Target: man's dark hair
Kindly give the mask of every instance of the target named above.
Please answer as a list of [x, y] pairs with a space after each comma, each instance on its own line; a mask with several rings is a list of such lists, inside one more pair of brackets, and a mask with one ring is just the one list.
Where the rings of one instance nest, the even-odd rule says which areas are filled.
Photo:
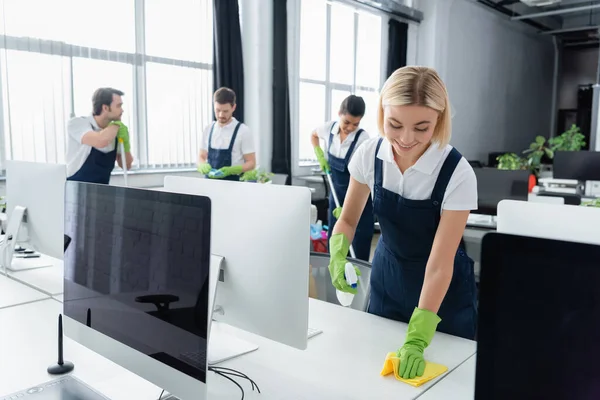
[[113, 99], [113, 95], [123, 96], [125, 94], [121, 91], [113, 88], [98, 88], [94, 93], [92, 97], [93, 109], [93, 115], [100, 115], [102, 112], [102, 107], [105, 105], [110, 107], [112, 103]]
[[236, 96], [235, 92], [231, 89], [226, 87], [220, 87], [214, 94], [214, 101], [220, 104], [231, 104], [233, 107], [236, 103]]
[[342, 101], [340, 108], [340, 114], [345, 115], [343, 114], [348, 114], [355, 117], [363, 117], [365, 114], [366, 106], [364, 101], [362, 97], [353, 95], [351, 95], [346, 98]]

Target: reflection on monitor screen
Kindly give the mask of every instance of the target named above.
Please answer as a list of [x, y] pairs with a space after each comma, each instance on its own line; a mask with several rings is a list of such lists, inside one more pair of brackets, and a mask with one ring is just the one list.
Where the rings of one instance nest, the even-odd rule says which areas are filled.
[[499, 399], [566, 399], [591, 400], [600, 398], [600, 367], [597, 362], [600, 357], [600, 265], [600, 246], [595, 245], [495, 233], [485, 235], [482, 244], [476, 383], [476, 399], [494, 400]]
[[68, 182], [65, 200], [65, 233], [71, 240], [65, 254], [64, 312], [66, 316], [202, 382], [206, 382], [206, 365], [209, 261], [210, 257], [210, 200], [204, 197]]

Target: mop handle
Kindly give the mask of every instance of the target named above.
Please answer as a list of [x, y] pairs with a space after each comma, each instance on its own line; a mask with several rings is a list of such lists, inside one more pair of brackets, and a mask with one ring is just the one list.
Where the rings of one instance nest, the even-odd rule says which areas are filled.
[[[340, 203], [336, 193], [330, 173], [326, 172], [325, 174], [327, 177], [328, 182], [330, 187], [330, 190], [333, 196], [336, 207], [340, 207]], [[349, 251], [352, 258], [356, 258], [356, 257], [352, 244], [350, 244], [350, 246]]]
[[120, 148], [121, 158], [122, 168], [124, 172], [124, 182], [125, 186], [128, 186], [127, 173], [127, 168], [125, 152], [124, 144], [123, 139], [119, 138], [118, 140]]

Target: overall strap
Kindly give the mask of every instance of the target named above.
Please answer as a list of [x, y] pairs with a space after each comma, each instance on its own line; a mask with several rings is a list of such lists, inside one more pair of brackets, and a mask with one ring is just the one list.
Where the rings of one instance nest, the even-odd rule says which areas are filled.
[[336, 122], [334, 121], [331, 126], [330, 131], [329, 137], [329, 141], [327, 149], [327, 152], [330, 153], [330, 151], [334, 136], [333, 129], [335, 126]]
[[378, 186], [382, 187], [383, 185], [383, 175], [382, 160], [377, 157], [378, 153], [383, 140], [383, 138], [380, 138], [376, 147], [374, 158], [374, 164], [375, 162], [374, 171], [374, 186]]
[[462, 157], [462, 155], [453, 147], [445, 160], [443, 164], [433, 189], [431, 199], [435, 202], [439, 203], [436, 205], [441, 205], [449, 182], [455, 170], [455, 169]]
[[215, 124], [216, 124], [216, 120], [212, 125], [209, 134], [208, 147], [211, 148], [212, 146], [212, 136]]
[[361, 129], [356, 133], [356, 135], [346, 155], [345, 160], [346, 164], [348, 164], [351, 157], [353, 153], [357, 143], [361, 134], [361, 133], [365, 130]]
[[237, 135], [241, 125], [241, 121], [240, 123], [239, 121], [235, 128], [233, 134], [229, 147], [228, 151], [232, 151]]

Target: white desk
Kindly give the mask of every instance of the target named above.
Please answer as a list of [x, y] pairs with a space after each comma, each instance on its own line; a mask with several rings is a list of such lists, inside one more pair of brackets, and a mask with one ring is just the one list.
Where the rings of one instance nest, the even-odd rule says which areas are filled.
[[418, 398], [420, 400], [469, 400], [474, 398], [475, 382], [476, 356], [475, 354], [455, 370], [448, 374], [423, 395]]
[[9, 275], [14, 279], [24, 284], [32, 287], [50, 296], [58, 295], [63, 293], [63, 282], [64, 272], [63, 261], [55, 258], [48, 257], [54, 264], [53, 266], [19, 271], [8, 271]]
[[[368, 314], [310, 299], [310, 327], [322, 329], [323, 333], [309, 340], [307, 351], [300, 351], [230, 327], [231, 332], [260, 346], [257, 351], [221, 364], [242, 371], [256, 381], [263, 394], [252, 392], [249, 385], [240, 381], [248, 399], [354, 399], [377, 398], [414, 399], [435, 384], [437, 380], [417, 388], [398, 382], [391, 376], [383, 378], [379, 375], [385, 355], [401, 346], [407, 325]], [[30, 304], [0, 310], [0, 326], [10, 326], [16, 328], [0, 330], [0, 350], [4, 360], [0, 365], [0, 394], [8, 394], [51, 379], [45, 368], [56, 360], [56, 320], [63, 307], [58, 301], [52, 299]], [[76, 364], [74, 375], [114, 400], [135, 398], [142, 400], [156, 399], [160, 392], [157, 387], [66, 338], [65, 343], [65, 358]], [[451, 371], [475, 353], [476, 342], [437, 333], [431, 345], [426, 351], [427, 359], [447, 365]], [[239, 389], [231, 383], [213, 374], [208, 374], [210, 399], [229, 399], [240, 397]]]
[[[0, 275], [0, 309], [50, 298], [51, 297], [14, 280], [4, 275]], [[0, 325], [1, 326], [9, 326], [7, 325]]]

